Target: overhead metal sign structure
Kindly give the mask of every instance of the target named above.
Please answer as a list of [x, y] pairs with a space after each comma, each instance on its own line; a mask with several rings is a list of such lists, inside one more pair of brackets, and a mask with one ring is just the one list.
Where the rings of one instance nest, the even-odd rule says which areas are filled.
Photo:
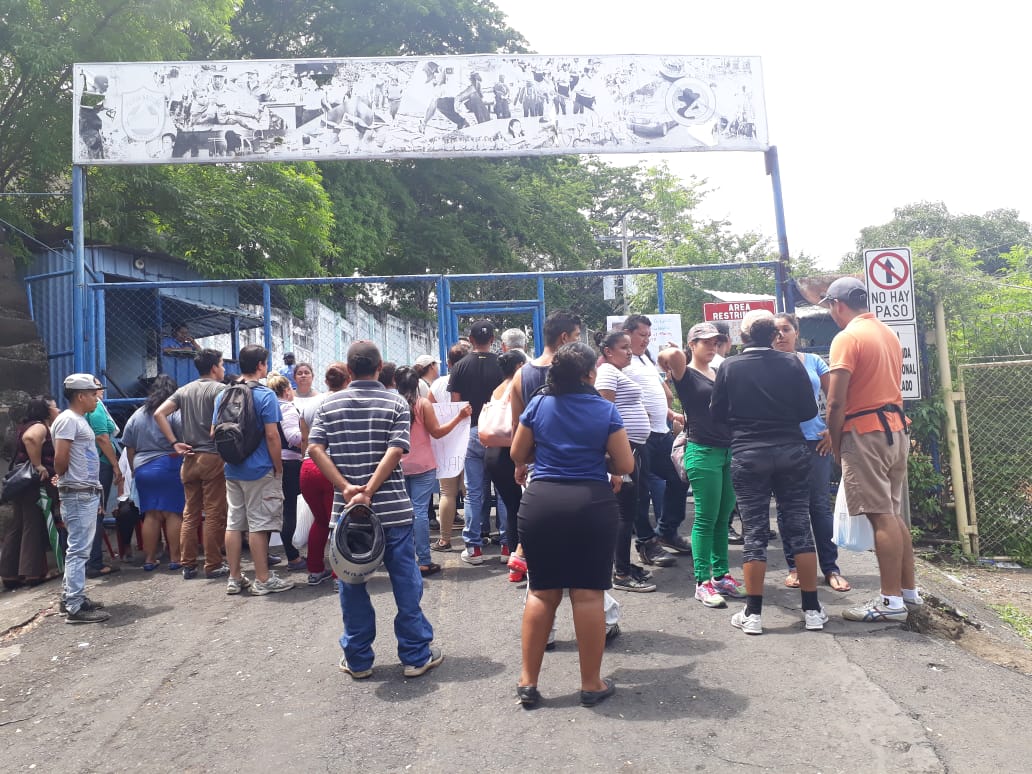
[[[167, 62], [80, 63], [73, 66], [72, 226], [75, 257], [72, 308], [75, 371], [84, 368], [86, 288], [84, 230], [85, 166], [222, 163], [265, 161], [426, 158], [703, 151], [762, 151], [766, 173], [771, 180], [779, 256], [777, 294], [787, 310], [793, 309], [787, 287], [789, 254], [777, 148], [769, 143], [761, 60], [753, 56], [647, 55], [528, 55], [506, 54], [428, 57]], [[656, 277], [662, 312], [663, 272]], [[265, 319], [265, 341], [272, 340], [271, 320]]]
[[471, 56], [197, 62], [95, 63], [74, 65], [74, 164], [101, 165], [432, 157], [767, 150], [768, 137], [760, 57], [739, 56], [643, 55], [609, 56], [475, 55]]

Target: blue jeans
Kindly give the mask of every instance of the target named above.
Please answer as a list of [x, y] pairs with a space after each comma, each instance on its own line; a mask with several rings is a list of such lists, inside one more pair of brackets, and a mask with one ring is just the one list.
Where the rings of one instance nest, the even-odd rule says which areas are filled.
[[793, 555], [815, 552], [809, 516], [810, 451], [804, 441], [754, 449], [733, 451], [731, 463], [731, 475], [743, 525], [744, 539], [743, 562], [759, 561], [766, 562], [766, 550], [768, 541], [770, 500], [773, 493], [778, 508], [784, 515], [781, 539]]
[[677, 536], [679, 527], [686, 518], [687, 487], [682, 481], [671, 459], [673, 435], [670, 431], [664, 434], [651, 433], [646, 443], [650, 458], [649, 462], [651, 474], [664, 480], [665, 488], [662, 497], [662, 506], [656, 511], [656, 530], [661, 537], [670, 538]]
[[67, 546], [64, 571], [63, 597], [67, 610], [71, 613], [77, 612], [85, 599], [86, 566], [97, 527], [97, 512], [100, 502], [100, 490], [73, 490], [59, 489], [61, 514], [67, 530]]
[[[433, 629], [421, 610], [420, 604], [423, 592], [423, 583], [413, 552], [412, 525], [384, 528], [386, 541], [384, 561], [390, 580], [398, 611], [394, 623], [399, 659], [404, 665], [421, 666], [429, 660]], [[374, 660], [373, 644], [376, 634], [376, 617], [366, 584], [347, 584], [337, 581], [344, 631], [339, 641], [350, 667], [357, 671], [371, 668]]]
[[97, 516], [97, 525], [87, 563], [87, 571], [98, 572], [103, 568], [103, 551], [105, 531], [104, 524], [104, 519], [111, 487], [112, 487], [114, 470], [111, 465], [101, 461], [99, 475], [102, 491], [99, 504], [100, 512]]
[[485, 449], [479, 439], [477, 426], [472, 426], [470, 430], [470, 438], [465, 459], [464, 470], [466, 492], [464, 502], [464, 517], [463, 540], [466, 545], [480, 547], [482, 543], [483, 508], [485, 489], [488, 483], [485, 472]]
[[420, 566], [426, 566], [431, 563], [429, 518], [428, 514], [430, 500], [437, 486], [437, 472], [435, 468], [423, 473], [405, 476], [405, 487], [411, 501], [415, 513], [412, 531], [414, 542], [414, 552]]
[[[821, 572], [825, 575], [840, 572], [837, 564], [838, 548], [833, 541], [834, 528], [833, 513], [830, 496], [830, 482], [833, 465], [833, 458], [831, 454], [820, 456], [816, 450], [818, 442], [808, 440], [807, 444], [811, 452], [811, 464], [809, 480], [809, 512], [813, 535]], [[791, 571], [795, 569], [794, 555], [789, 552], [788, 543], [783, 542], [787, 565]], [[778, 530], [784, 535], [785, 529], [783, 512], [779, 506], [777, 513]]]

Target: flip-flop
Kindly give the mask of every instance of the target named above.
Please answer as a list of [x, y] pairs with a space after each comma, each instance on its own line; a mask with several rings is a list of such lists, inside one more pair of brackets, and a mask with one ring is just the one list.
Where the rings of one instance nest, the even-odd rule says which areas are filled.
[[846, 592], [851, 590], [851, 586], [848, 581], [837, 572], [829, 573], [825, 576], [826, 583], [834, 590], [838, 592]]
[[790, 571], [788, 575], [784, 581], [784, 585], [789, 588], [800, 588], [800, 583], [798, 577], [797, 571]]

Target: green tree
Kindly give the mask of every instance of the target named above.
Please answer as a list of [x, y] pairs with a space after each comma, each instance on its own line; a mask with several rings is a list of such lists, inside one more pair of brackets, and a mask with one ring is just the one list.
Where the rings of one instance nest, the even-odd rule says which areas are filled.
[[197, 37], [200, 53], [213, 51], [227, 58], [288, 58], [350, 56], [436, 55], [519, 52], [526, 50], [524, 38], [506, 24], [504, 14], [488, 0], [244, 0], [239, 11], [233, 18], [231, 36], [207, 38], [202, 34]]
[[55, 0], [0, 0], [0, 138], [0, 191], [19, 190], [45, 191], [66, 185], [71, 149], [71, 63], [92, 61], [174, 59], [184, 58], [192, 49], [190, 30], [214, 36], [226, 33], [236, 0], [78, 0], [72, 3]]

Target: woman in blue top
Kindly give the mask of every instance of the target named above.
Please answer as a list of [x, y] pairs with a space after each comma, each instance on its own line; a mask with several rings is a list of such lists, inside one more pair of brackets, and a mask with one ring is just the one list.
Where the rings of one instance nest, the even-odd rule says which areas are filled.
[[[168, 442], [154, 420], [154, 411], [178, 390], [176, 382], [169, 375], [161, 374], [156, 377], [149, 390], [147, 401], [128, 419], [122, 438], [137, 491], [140, 509], [144, 516], [143, 539], [145, 558], [143, 569], [149, 572], [159, 568], [158, 552], [162, 526], [164, 526], [170, 558], [169, 570], [178, 570], [181, 566], [177, 559], [180, 555], [180, 537], [185, 499], [180, 474], [183, 459]], [[181, 412], [177, 411], [167, 418], [176, 438], [182, 438]]]
[[524, 707], [534, 707], [540, 700], [537, 683], [549, 632], [564, 590], [569, 588], [580, 663], [582, 706], [594, 706], [616, 690], [613, 681], [600, 675], [606, 628], [602, 593], [610, 587], [619, 508], [613, 491], [620, 487], [621, 477], [635, 469], [632, 452], [617, 408], [594, 390], [596, 352], [580, 341], [564, 345], [555, 354], [543, 393], [532, 398], [520, 418], [509, 453], [516, 464], [534, 464], [534, 474], [519, 507], [518, 530], [529, 570], [529, 592], [522, 625], [522, 667], [517, 693]]
[[[849, 591], [851, 586], [840, 573], [837, 563], [838, 549], [833, 540], [833, 515], [830, 498], [830, 481], [833, 462], [829, 433], [822, 417], [820, 413], [800, 426], [811, 452], [810, 487], [810, 518], [820, 567], [829, 586], [839, 592]], [[815, 399], [820, 403], [820, 392], [827, 394], [829, 365], [815, 353], [796, 353], [799, 331], [799, 322], [794, 314], [780, 313], [775, 318], [777, 334], [773, 348], [783, 352], [797, 354], [809, 376]], [[790, 553], [787, 541], [784, 545], [789, 573], [784, 582], [787, 587], [796, 588], [800, 586], [794, 558]], [[784, 534], [780, 510], [778, 516], [779, 530]]]

